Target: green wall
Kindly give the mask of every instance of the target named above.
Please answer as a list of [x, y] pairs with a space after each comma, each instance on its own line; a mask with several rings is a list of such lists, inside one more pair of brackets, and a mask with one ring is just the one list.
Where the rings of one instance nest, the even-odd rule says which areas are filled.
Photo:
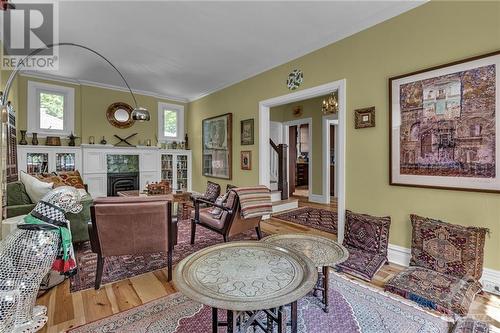
[[[323, 182], [322, 175], [322, 152], [323, 148], [322, 143], [322, 120], [323, 116], [321, 108], [322, 102], [326, 96], [322, 96], [313, 98], [294, 103], [274, 107], [270, 109], [270, 121], [285, 122], [308, 118], [312, 118], [312, 126], [310, 129], [312, 137], [312, 154], [311, 158], [312, 162], [312, 173], [314, 176], [311, 181], [312, 189], [312, 194], [321, 195]], [[302, 106], [302, 115], [298, 116], [293, 115], [293, 111], [298, 106]], [[256, 166], [258, 163], [254, 162]]]
[[[124, 137], [134, 133], [139, 133], [129, 140], [132, 144], [145, 144], [145, 140], [151, 139], [152, 143], [156, 143], [155, 138], [157, 134], [158, 118], [158, 102], [160, 101], [175, 104], [180, 104], [185, 106], [185, 114], [188, 118], [188, 108], [186, 104], [158, 98], [136, 94], [136, 98], [139, 105], [148, 109], [151, 116], [151, 121], [147, 122], [136, 122], [133, 126], [126, 129], [119, 129], [111, 125], [107, 120], [106, 115], [106, 111], [109, 105], [116, 102], [124, 102], [134, 107], [133, 100], [129, 92], [120, 91], [91, 86], [58, 82], [23, 76], [19, 76], [19, 101], [17, 117], [17, 129], [27, 129], [27, 85], [28, 81], [35, 81], [64, 86], [73, 87], [75, 90], [75, 135], [81, 137], [77, 144], [84, 143], [88, 143], [89, 136], [94, 136], [97, 144], [102, 139], [103, 134], [109, 144], [115, 144], [119, 140], [113, 137], [114, 134]], [[40, 142], [43, 143], [45, 139], [41, 139]], [[187, 117], [185, 123], [187, 125]]]
[[[198, 119], [187, 124], [193, 151], [193, 186], [195, 190], [203, 189], [208, 178], [201, 176], [201, 119], [229, 112], [233, 112], [233, 155], [233, 179], [229, 181], [240, 185], [258, 184], [258, 128], [256, 128], [256, 141], [254, 146], [240, 146], [239, 120], [254, 118], [257, 124], [259, 101], [290, 93], [285, 84], [288, 73], [297, 68], [304, 71], [304, 82], [300, 89], [309, 88], [325, 83], [346, 78], [347, 85], [346, 204], [348, 209], [378, 215], [390, 215], [392, 219], [390, 242], [397, 245], [410, 247], [410, 231], [409, 214], [414, 213], [446, 220], [457, 224], [484, 226], [491, 229], [491, 237], [486, 240], [485, 265], [490, 268], [500, 269], [500, 194], [494, 194], [389, 186], [389, 153], [388, 82], [389, 77], [493, 51], [500, 49], [500, 2], [442, 2], [434, 1], [302, 57], [190, 103], [190, 111]], [[376, 106], [376, 128], [354, 130], [353, 109]], [[253, 171], [241, 171], [239, 163], [239, 151], [253, 149]]]

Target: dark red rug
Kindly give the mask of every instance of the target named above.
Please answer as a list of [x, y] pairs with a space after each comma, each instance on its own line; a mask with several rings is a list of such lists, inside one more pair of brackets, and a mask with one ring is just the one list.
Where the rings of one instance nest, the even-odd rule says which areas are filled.
[[328, 210], [315, 208], [311, 207], [302, 207], [297, 209], [285, 212], [280, 214], [274, 215], [271, 217], [303, 225], [305, 226], [335, 234], [337, 234], [337, 212]]
[[[166, 253], [155, 253], [153, 254], [128, 256], [121, 256], [105, 258], [105, 262], [102, 279], [102, 285], [121, 280], [156, 270], [161, 269], [166, 267], [167, 257]], [[191, 228], [189, 220], [179, 221], [178, 228], [178, 244], [174, 247], [173, 260], [174, 265], [187, 256], [203, 248], [223, 242], [222, 236], [214, 232], [202, 227], [197, 227], [195, 245], [190, 245], [190, 236]], [[90, 246], [90, 242], [84, 242], [75, 247], [75, 252], [78, 268], [77, 274], [70, 278], [70, 291], [74, 292], [94, 287], [97, 259], [97, 255], [92, 252]], [[250, 230], [247, 232], [233, 237], [229, 240], [242, 240], [257, 239], [255, 230]]]

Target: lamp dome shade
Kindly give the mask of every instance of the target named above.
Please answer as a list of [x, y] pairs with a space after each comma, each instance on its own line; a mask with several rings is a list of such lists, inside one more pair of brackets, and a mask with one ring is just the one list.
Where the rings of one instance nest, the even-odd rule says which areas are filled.
[[150, 115], [149, 111], [145, 108], [141, 107], [136, 107], [132, 112], [132, 119], [138, 121], [149, 121], [150, 119]]

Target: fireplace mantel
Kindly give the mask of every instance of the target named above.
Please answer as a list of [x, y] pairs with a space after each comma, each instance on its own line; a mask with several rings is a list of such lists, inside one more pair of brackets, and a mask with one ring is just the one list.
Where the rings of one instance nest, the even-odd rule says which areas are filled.
[[[103, 197], [107, 196], [107, 155], [139, 155], [139, 190], [145, 189], [147, 183], [162, 181], [162, 156], [166, 155], [170, 157], [172, 170], [170, 170], [172, 187], [176, 189], [178, 174], [187, 172], [187, 182], [186, 186], [188, 191], [192, 190], [191, 186], [192, 154], [190, 150], [172, 149], [163, 149], [158, 147], [146, 146], [119, 146], [95, 144], [83, 144], [75, 147], [61, 146], [46, 146], [18, 145], [18, 170], [27, 172], [28, 155], [39, 154], [46, 155], [48, 167], [44, 172], [52, 172], [56, 171], [56, 163], [57, 157], [66, 154], [72, 155], [74, 159], [74, 168], [80, 171], [84, 181], [88, 186], [90, 194], [94, 197]], [[184, 166], [187, 162], [187, 166], [181, 171], [176, 169], [178, 163], [182, 158]]]

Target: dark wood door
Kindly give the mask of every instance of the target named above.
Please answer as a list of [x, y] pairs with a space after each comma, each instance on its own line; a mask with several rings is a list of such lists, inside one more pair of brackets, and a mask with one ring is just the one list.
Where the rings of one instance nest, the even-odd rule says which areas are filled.
[[297, 126], [290, 126], [289, 129], [289, 157], [290, 155], [289, 162], [289, 194], [291, 197], [295, 191], [296, 173], [297, 151]]

